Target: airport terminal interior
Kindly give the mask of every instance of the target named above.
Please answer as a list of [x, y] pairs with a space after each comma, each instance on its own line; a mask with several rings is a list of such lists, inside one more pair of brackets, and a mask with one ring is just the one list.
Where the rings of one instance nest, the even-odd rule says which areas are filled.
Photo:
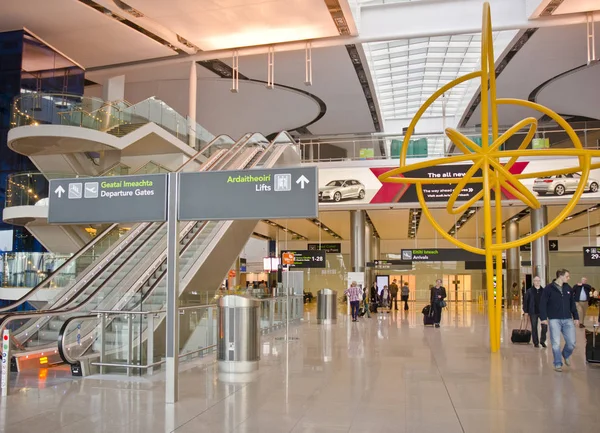
[[5, 0], [0, 6], [0, 328], [2, 339], [0, 387], [0, 432], [174, 432], [297, 433], [376, 432], [437, 433], [598, 432], [600, 416], [600, 1], [594, 0], [47, 0]]

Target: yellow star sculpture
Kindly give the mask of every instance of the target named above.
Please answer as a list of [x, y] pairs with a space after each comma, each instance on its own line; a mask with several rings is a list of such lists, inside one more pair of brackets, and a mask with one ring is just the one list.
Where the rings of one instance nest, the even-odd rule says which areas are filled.
[[[582, 195], [591, 169], [600, 167], [600, 163], [592, 164], [592, 157], [600, 157], [600, 151], [585, 150], [573, 128], [557, 113], [537, 103], [518, 99], [496, 97], [496, 82], [493, 47], [490, 5], [484, 2], [482, 30], [481, 70], [457, 78], [436, 91], [424, 104], [411, 122], [404, 138], [399, 167], [379, 176], [380, 182], [415, 184], [419, 201], [425, 217], [443, 237], [458, 247], [474, 253], [486, 256], [486, 280], [488, 296], [488, 307], [490, 342], [491, 351], [496, 352], [500, 349], [502, 304], [501, 295], [494, 304], [494, 258], [496, 259], [497, 293], [502, 293], [502, 251], [528, 244], [552, 231], [570, 214]], [[482, 140], [481, 147], [455, 129], [449, 128], [444, 132], [463, 154], [406, 166], [408, 143], [420, 118], [433, 102], [450, 89], [461, 83], [479, 77], [481, 81], [481, 122]], [[502, 187], [532, 209], [541, 208], [536, 196], [519, 181], [523, 179], [570, 173], [581, 170], [581, 179], [571, 199], [558, 216], [542, 229], [516, 241], [502, 243]], [[464, 243], [451, 236], [434, 220], [425, 200], [422, 188], [424, 184], [457, 184], [447, 204], [447, 211], [451, 214], [460, 214], [477, 202], [483, 199], [485, 248], [478, 248]], [[532, 117], [525, 118], [499, 136], [497, 105], [516, 105], [533, 109], [548, 116], [563, 128], [573, 143], [574, 147], [565, 149], [528, 149], [529, 145], [537, 130], [537, 120]], [[579, 161], [579, 167], [523, 174], [513, 174], [509, 171], [520, 156], [577, 156]], [[462, 179], [434, 178], [407, 178], [398, 176], [407, 171], [465, 161], [473, 161], [473, 165]], [[462, 205], [454, 207], [461, 191], [469, 183], [483, 183], [481, 191]], [[530, 130], [517, 150], [502, 151], [501, 146], [513, 135], [527, 126]], [[495, 201], [495, 242], [493, 235], [492, 201]], [[505, 165], [500, 162], [501, 157], [510, 158]], [[492, 143], [489, 142], [490, 118]], [[479, 169], [482, 177], [473, 177]]]

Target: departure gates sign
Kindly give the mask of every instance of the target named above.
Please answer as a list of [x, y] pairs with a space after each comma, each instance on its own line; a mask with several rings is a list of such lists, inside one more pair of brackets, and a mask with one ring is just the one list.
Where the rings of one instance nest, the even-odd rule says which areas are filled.
[[50, 180], [48, 222], [52, 223], [69, 224], [135, 222], [153, 222], [166, 220], [167, 180], [167, 174], [150, 174], [142, 175], [103, 177], [93, 177]]

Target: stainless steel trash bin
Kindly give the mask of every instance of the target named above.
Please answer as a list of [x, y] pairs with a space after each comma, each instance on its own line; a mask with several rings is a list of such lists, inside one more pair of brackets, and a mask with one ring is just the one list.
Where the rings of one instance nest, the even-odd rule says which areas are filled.
[[336, 323], [337, 317], [337, 292], [330, 289], [326, 288], [319, 291], [317, 297], [317, 324], [332, 324]]
[[257, 370], [260, 357], [260, 301], [249, 297], [234, 295], [228, 295], [219, 299], [219, 317], [217, 343], [217, 358], [219, 371], [226, 373], [247, 373]]

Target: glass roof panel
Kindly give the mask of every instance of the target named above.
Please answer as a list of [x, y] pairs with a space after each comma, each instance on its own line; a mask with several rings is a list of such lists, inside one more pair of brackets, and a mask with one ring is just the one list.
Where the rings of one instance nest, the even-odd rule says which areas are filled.
[[[416, 112], [432, 93], [450, 81], [478, 69], [480, 64], [480, 54], [481, 34], [467, 34], [464, 35], [443, 36], [363, 44], [375, 86], [384, 119], [405, 118], [414, 116]], [[480, 85], [476, 80], [456, 86], [446, 93], [444, 99], [446, 116], [452, 117], [461, 115]], [[494, 32], [494, 48], [496, 56], [500, 55], [518, 31]], [[443, 112], [442, 100], [435, 103], [425, 112], [424, 116], [441, 116]], [[412, 0], [355, 0], [360, 4], [376, 4], [391, 3]]]

